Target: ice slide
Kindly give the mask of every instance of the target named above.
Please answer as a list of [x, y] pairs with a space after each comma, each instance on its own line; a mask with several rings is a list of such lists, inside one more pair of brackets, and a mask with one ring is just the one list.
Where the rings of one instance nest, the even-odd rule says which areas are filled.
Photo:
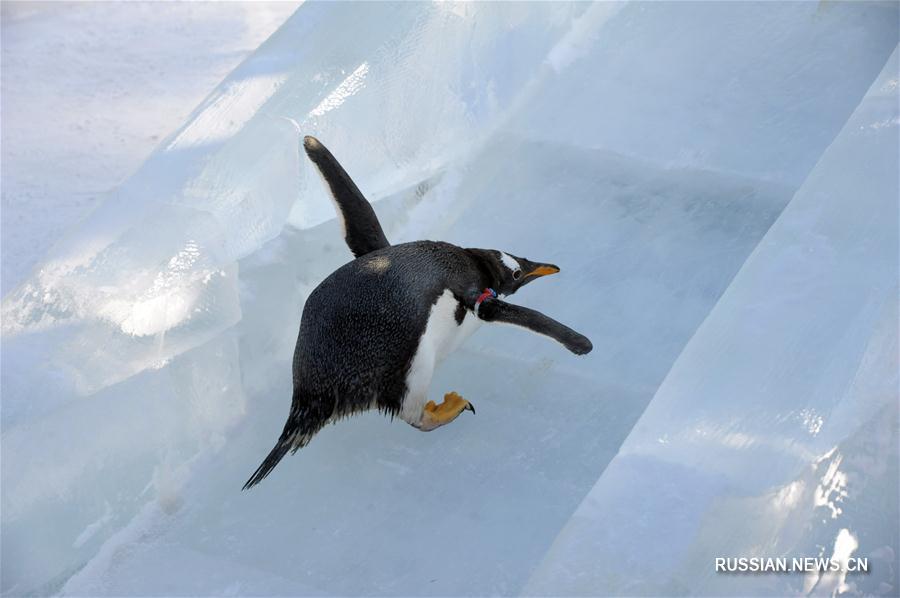
[[[897, 196], [876, 174], [897, 176], [880, 146], [897, 137], [896, 114], [870, 112], [896, 96], [896, 65], [885, 64], [898, 41], [896, 4], [308, 4], [226, 80], [129, 180], [52, 252], [26, 283], [3, 299], [2, 593], [128, 594], [481, 594], [724, 591], [704, 561], [716, 550], [779, 550], [783, 541], [802, 553], [844, 527], [857, 543], [897, 519], [896, 513], [842, 520], [844, 504], [887, 504], [897, 460], [884, 460], [885, 475], [864, 473], [872, 456], [889, 458], [890, 429], [880, 444], [853, 417], [890, 427], [891, 418], [874, 415], [890, 394], [891, 292], [890, 263], [868, 263], [858, 251], [882, 255], [892, 219], [871, 216]], [[439, 370], [432, 392], [458, 391], [478, 404], [478, 415], [428, 435], [373, 414], [327, 429], [251, 493], [238, 490], [278, 434], [290, 398], [289, 362], [304, 297], [329, 271], [349, 259], [322, 186], [298, 151], [298, 128], [325, 141], [372, 199], [392, 242], [435, 237], [464, 245], [497, 247], [562, 265], [562, 275], [526, 288], [516, 300], [578, 325], [596, 344], [592, 355], [577, 360], [553, 344], [513, 329], [483, 329]], [[609, 510], [619, 533], [610, 541], [596, 504], [641, 505], [662, 521], [670, 504], [645, 489], [656, 479], [679, 501], [698, 500], [672, 525], [643, 528], [632, 510]], [[659, 551], [659, 575], [605, 570], [597, 561], [619, 547], [624, 556]], [[810, 328], [787, 326], [797, 313], [807, 322], [847, 323], [812, 337], [818, 352], [775, 362], [774, 348], [809, 337]], [[785, 276], [807, 267], [834, 275], [835, 303], [802, 301], [808, 288]], [[740, 528], [751, 514], [768, 514], [767, 491], [788, 501], [757, 542]], [[809, 501], [827, 501], [845, 491], [837, 518], [812, 528]], [[855, 180], [872, 192], [846, 214], [838, 214]], [[761, 353], [756, 360], [734, 359], [741, 343]], [[675, 452], [663, 456], [644, 448], [660, 438]], [[832, 468], [834, 484], [817, 493], [812, 486]], [[858, 117], [873, 135], [846, 136]], [[864, 230], [868, 242], [858, 249], [847, 232]], [[766, 323], [757, 327], [741, 320], [749, 308]], [[816, 435], [791, 423], [806, 416]], [[603, 494], [611, 475], [626, 482]], [[896, 536], [878, 544], [898, 554]], [[708, 435], [690, 433], [701, 419]], [[710, 532], [734, 526], [724, 539]]]
[[[680, 355], [619, 452], [561, 532], [526, 588], [527, 593], [595, 594], [598, 587], [619, 594], [804, 595], [851, 592], [866, 595], [898, 594], [898, 425], [898, 241], [898, 142], [900, 65], [896, 49], [858, 107]], [[869, 575], [714, 575], [712, 566], [716, 556], [863, 557], [871, 562]]]

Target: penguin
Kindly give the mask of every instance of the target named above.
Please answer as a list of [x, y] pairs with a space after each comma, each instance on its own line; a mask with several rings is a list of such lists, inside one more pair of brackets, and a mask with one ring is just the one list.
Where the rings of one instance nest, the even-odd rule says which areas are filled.
[[590, 353], [593, 344], [587, 337], [536, 310], [518, 306], [503, 300], [537, 279], [560, 272], [556, 265], [536, 262], [496, 249], [464, 248], [445, 242], [426, 240], [390, 245], [371, 205], [329, 150], [313, 136], [304, 137], [304, 150], [321, 175], [333, 201], [344, 238], [355, 259], [337, 269], [312, 291], [304, 306], [292, 364], [293, 386], [291, 410], [276, 445], [244, 485], [244, 490], [261, 482], [289, 451], [294, 452], [308, 444], [315, 434], [330, 422], [373, 409], [398, 418], [422, 431], [430, 431], [454, 421], [464, 411], [476, 412], [472, 403], [455, 392], [446, 393], [440, 405], [429, 399], [429, 387], [435, 367], [483, 323], [511, 324], [548, 337], [578, 356]]

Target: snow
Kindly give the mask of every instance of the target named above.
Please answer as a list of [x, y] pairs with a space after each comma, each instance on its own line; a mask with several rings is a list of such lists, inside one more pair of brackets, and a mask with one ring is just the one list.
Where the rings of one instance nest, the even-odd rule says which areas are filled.
[[103, 200], [105, 194], [135, 171], [160, 140], [183, 123], [197, 104], [298, 6], [296, 2], [227, 3], [219, 6], [201, 3], [2, 2], [2, 181], [2, 286], [4, 295], [20, 283], [68, 227], [84, 217]]
[[[710, 554], [789, 550], [817, 557], [819, 545], [893, 558], [900, 548], [885, 523], [898, 521], [890, 490], [896, 487], [896, 251], [897, 156], [896, 71], [897, 6], [888, 4], [724, 3], [584, 4], [312, 3], [304, 5], [217, 87], [141, 166], [47, 253], [37, 270], [3, 298], [2, 526], [4, 594], [134, 595], [138, 594], [395, 595], [706, 593], [762, 593], [804, 580], [715, 578]], [[438, 369], [431, 393], [455, 390], [478, 406], [478, 414], [428, 434], [371, 413], [330, 426], [250, 493], [238, 490], [277, 438], [290, 402], [290, 361], [304, 299], [326, 274], [350, 259], [326, 191], [299, 149], [300, 133], [315, 135], [328, 145], [371, 199], [392, 242], [428, 238], [497, 249], [562, 266], [561, 274], [529, 286], [513, 299], [572, 325], [594, 341], [594, 352], [578, 359], [546, 339], [509, 327], [484, 327]], [[850, 577], [811, 581], [816, 592], [860, 582]], [[872, 575], [866, 583], [896, 585], [896, 578]], [[862, 515], [871, 505], [889, 505], [885, 515]]]

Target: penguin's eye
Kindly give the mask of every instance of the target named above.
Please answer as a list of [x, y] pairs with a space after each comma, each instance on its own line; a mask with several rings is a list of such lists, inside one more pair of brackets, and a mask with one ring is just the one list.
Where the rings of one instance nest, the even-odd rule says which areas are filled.
[[521, 276], [521, 274], [522, 274], [520, 269], [516, 269], [515, 271], [514, 269], [513, 276], [514, 280], [518, 280]]

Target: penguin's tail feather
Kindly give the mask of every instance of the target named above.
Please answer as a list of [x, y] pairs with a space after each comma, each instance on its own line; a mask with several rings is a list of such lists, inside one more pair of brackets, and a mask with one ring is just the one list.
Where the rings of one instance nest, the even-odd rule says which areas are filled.
[[[243, 489], [251, 488], [267, 477], [289, 451], [293, 453], [309, 444], [313, 436], [323, 428], [333, 410], [333, 405], [323, 404], [319, 402], [303, 400], [299, 393], [295, 388], [291, 412], [277, 443], [243, 487]], [[311, 404], [317, 408], [309, 409]]]
[[259, 483], [272, 471], [291, 448], [293, 443], [291, 438], [281, 438], [261, 464], [244, 485], [242, 490], [248, 489]]

